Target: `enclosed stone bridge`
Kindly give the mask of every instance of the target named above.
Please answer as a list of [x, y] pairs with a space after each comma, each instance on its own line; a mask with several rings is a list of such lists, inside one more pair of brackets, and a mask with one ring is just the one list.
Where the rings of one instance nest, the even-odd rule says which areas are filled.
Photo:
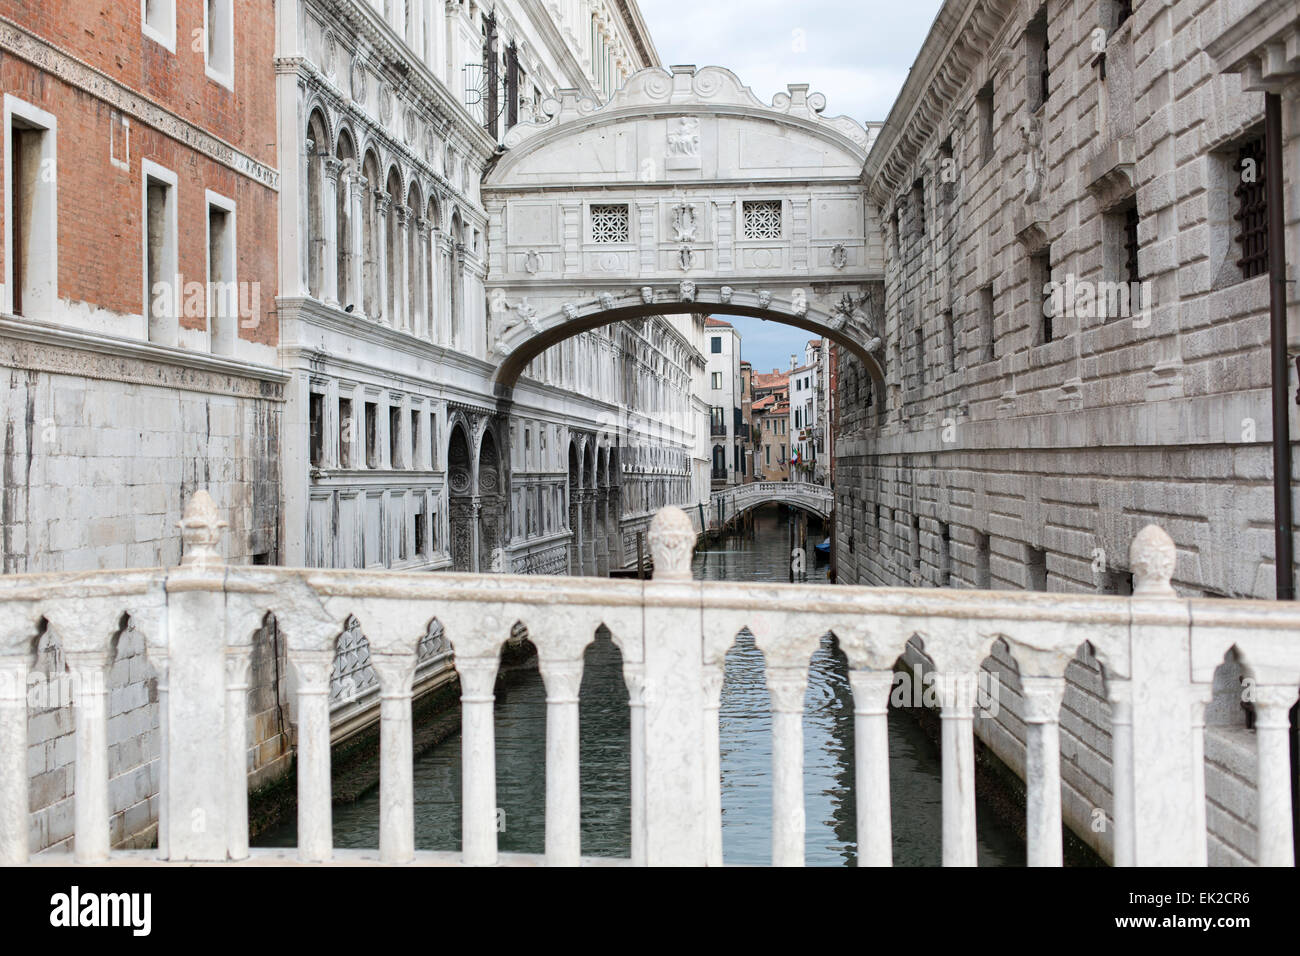
[[883, 253], [878, 229], [861, 187], [862, 166], [876, 131], [845, 117], [826, 118], [824, 97], [796, 84], [765, 105], [727, 69], [685, 67], [647, 69], [633, 76], [603, 108], [569, 90], [547, 103], [548, 121], [514, 126], [482, 189], [489, 218], [489, 339], [499, 392], [507, 394], [535, 356], [566, 337], [610, 323], [660, 314], [718, 312], [783, 322], [832, 339], [859, 357], [877, 383], [882, 380]]

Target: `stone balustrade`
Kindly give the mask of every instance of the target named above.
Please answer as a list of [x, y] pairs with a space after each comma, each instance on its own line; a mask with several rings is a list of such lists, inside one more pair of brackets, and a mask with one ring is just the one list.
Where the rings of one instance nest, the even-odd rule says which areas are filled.
[[[721, 864], [722, 858], [718, 713], [726, 652], [746, 627], [764, 656], [773, 714], [773, 864], [802, 865], [804, 848], [802, 711], [810, 659], [826, 632], [834, 633], [849, 663], [855, 710], [857, 824], [862, 865], [891, 864], [891, 813], [888, 756], [889, 697], [894, 666], [909, 641], [917, 641], [932, 663], [942, 726], [942, 840], [944, 865], [976, 864], [973, 720], [980, 663], [1003, 640], [1017, 664], [1029, 727], [1027, 765], [1028, 860], [1031, 865], [1062, 864], [1058, 721], [1066, 666], [1085, 641], [1103, 665], [1112, 715], [1116, 863], [1124, 865], [1204, 865], [1206, 854], [1202, 711], [1214, 670], [1234, 648], [1248, 675], [1257, 718], [1259, 864], [1292, 864], [1288, 713], [1300, 687], [1300, 607], [1289, 603], [1181, 599], [1170, 586], [1176, 551], [1167, 534], [1149, 525], [1132, 544], [1132, 597], [929, 589], [885, 589], [694, 581], [689, 570], [698, 528], [677, 508], [658, 512], [648, 535], [656, 567], [652, 581], [225, 566], [218, 548], [223, 524], [206, 492], [197, 492], [182, 520], [185, 559], [174, 569], [0, 577], [0, 864], [29, 861], [25, 681], [43, 621], [62, 642], [73, 680], [76, 734], [75, 861], [81, 863], [165, 861], [365, 861], [375, 854], [332, 848], [330, 768], [330, 678], [339, 638], [353, 619], [366, 637], [381, 699], [379, 863], [531, 863], [535, 859], [497, 852], [494, 687], [502, 647], [520, 622], [536, 647], [547, 700], [545, 863], [580, 863], [579, 695], [585, 649], [603, 624], [620, 651], [630, 701], [632, 864]], [[142, 632], [159, 679], [161, 788], [158, 850], [110, 850], [105, 675], [116, 638], [127, 624]], [[245, 772], [248, 669], [252, 636], [269, 612], [279, 623], [297, 681], [298, 851], [249, 850]], [[421, 650], [435, 620], [452, 646], [462, 694], [463, 843], [461, 855], [415, 851], [411, 698]], [[59, 854], [43, 853], [32, 862], [62, 861]]]

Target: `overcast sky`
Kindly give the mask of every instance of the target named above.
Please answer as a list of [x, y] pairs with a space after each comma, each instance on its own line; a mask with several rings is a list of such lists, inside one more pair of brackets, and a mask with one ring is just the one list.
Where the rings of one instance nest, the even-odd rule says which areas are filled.
[[[826, 116], [849, 115], [860, 122], [884, 120], [940, 7], [939, 0], [723, 0], [638, 0], [663, 64], [721, 65], [731, 69], [765, 103], [790, 83], [806, 83], [827, 97]], [[788, 367], [790, 352], [800, 352], [809, 335], [801, 330], [755, 319], [731, 318], [742, 335], [742, 354], [759, 372]]]

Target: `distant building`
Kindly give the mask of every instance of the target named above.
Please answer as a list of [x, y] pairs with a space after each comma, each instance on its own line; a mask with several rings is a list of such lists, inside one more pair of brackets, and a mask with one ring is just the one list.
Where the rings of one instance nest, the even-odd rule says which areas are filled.
[[716, 487], [739, 483], [743, 472], [741, 444], [739, 438], [743, 422], [741, 404], [741, 336], [729, 322], [710, 317], [705, 320], [706, 351], [705, 355], [710, 412], [709, 429], [712, 465], [712, 485]]

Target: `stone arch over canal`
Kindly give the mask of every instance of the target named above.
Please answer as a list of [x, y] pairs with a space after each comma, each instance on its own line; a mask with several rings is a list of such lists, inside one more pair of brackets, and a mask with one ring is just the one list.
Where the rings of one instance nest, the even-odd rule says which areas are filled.
[[878, 389], [883, 389], [883, 246], [879, 226], [861, 187], [861, 170], [878, 127], [864, 127], [848, 117], [825, 117], [825, 98], [795, 84], [765, 105], [730, 70], [682, 66], [638, 72], [602, 107], [570, 90], [547, 102], [545, 122], [517, 125], [506, 135], [505, 150], [485, 179], [482, 192], [489, 219], [489, 341], [499, 395], [508, 396], [530, 362], [550, 346], [588, 329], [654, 315], [710, 312], [757, 317], [792, 325], [837, 342], [860, 360]]

